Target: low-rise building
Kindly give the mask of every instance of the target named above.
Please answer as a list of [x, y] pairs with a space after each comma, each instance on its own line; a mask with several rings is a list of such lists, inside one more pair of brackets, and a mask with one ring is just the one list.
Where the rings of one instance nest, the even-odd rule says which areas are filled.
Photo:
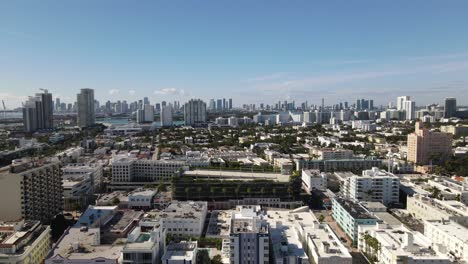
[[304, 185], [310, 192], [315, 190], [324, 191], [327, 189], [327, 177], [325, 173], [322, 173], [318, 170], [302, 170], [302, 181]]
[[358, 234], [358, 227], [361, 225], [375, 225], [379, 220], [374, 216], [365, 208], [361, 205], [350, 200], [343, 199], [339, 197], [332, 198], [332, 217], [348, 236], [350, 237], [354, 244], [357, 244]]
[[136, 209], [149, 209], [153, 208], [154, 202], [154, 198], [157, 192], [156, 190], [136, 190], [138, 191], [131, 192], [128, 196], [128, 204], [129, 208]]
[[184, 237], [188, 236], [195, 237], [201, 237], [207, 213], [207, 202], [199, 202], [189, 201], [185, 202], [179, 201], [173, 201], [171, 204], [161, 211], [153, 212], [148, 213], [150, 217], [156, 221], [159, 219], [169, 235]]
[[8, 222], [0, 223], [0, 263], [42, 263], [45, 259], [51, 247], [50, 234], [50, 227], [41, 225], [39, 221], [26, 221], [22, 220], [18, 222]]
[[183, 242], [169, 244], [162, 258], [162, 264], [196, 264], [197, 253], [198, 245], [197, 241], [181, 241]]
[[431, 240], [431, 247], [440, 252], [450, 257], [452, 261], [456, 262], [467, 263], [468, 261], [468, 229], [464, 226], [452, 221], [440, 220], [425, 220], [424, 223], [424, 235]]
[[280, 168], [281, 172], [281, 174], [285, 175], [289, 175], [292, 173], [293, 169], [293, 163], [290, 159], [282, 158], [277, 158], [275, 159], [274, 160], [274, 166]]
[[137, 227], [134, 228], [127, 238], [125, 245], [122, 250], [124, 264], [136, 264], [141, 263], [156, 264], [160, 263], [160, 260], [164, 252], [166, 240], [166, 231], [158, 221], [154, 221], [147, 219], [142, 219]]
[[414, 217], [421, 220], [447, 220], [454, 217], [458, 219], [459, 222], [463, 222], [468, 223], [468, 209], [466, 205], [460, 202], [456, 201], [440, 200], [431, 198], [423, 195], [416, 194], [411, 197], [407, 197], [407, 206], [406, 211]]
[[418, 263], [447, 264], [452, 263], [448, 256], [437, 251], [431, 247], [430, 241], [419, 232], [412, 231], [401, 225], [397, 227], [382, 223], [378, 223], [374, 225], [359, 226], [359, 238], [358, 247], [368, 258], [372, 258], [379, 263], [387, 264], [410, 263]]

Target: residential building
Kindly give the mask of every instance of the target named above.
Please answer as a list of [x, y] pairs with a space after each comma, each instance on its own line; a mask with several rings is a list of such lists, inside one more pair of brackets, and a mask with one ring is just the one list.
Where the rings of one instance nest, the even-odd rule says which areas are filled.
[[464, 226], [452, 221], [440, 220], [425, 220], [424, 223], [424, 234], [431, 242], [431, 248], [435, 249], [440, 252], [450, 257], [451, 261], [461, 263], [468, 263], [468, 228]]
[[53, 109], [52, 94], [46, 90], [42, 93], [38, 93], [34, 96], [29, 98], [24, 104], [23, 109], [23, 119], [24, 131], [32, 133], [42, 129], [53, 129]]
[[174, 201], [164, 209], [160, 211], [154, 212], [155, 211], [148, 212], [150, 218], [154, 219], [154, 221], [160, 220], [167, 233], [176, 236], [187, 237], [185, 236], [197, 237], [201, 237], [206, 217], [208, 205], [207, 202], [200, 202], [188, 201], [184, 202], [180, 201]]
[[111, 189], [117, 189], [121, 188], [126, 189], [134, 189], [135, 185], [137, 187], [145, 184], [149, 182], [164, 182], [169, 183], [175, 174], [177, 172], [182, 169], [186, 169], [186, 162], [182, 161], [164, 160], [149, 160], [125, 157], [126, 156], [120, 156], [115, 158], [112, 164], [112, 172]]
[[196, 126], [202, 125], [206, 123], [207, 119], [206, 108], [206, 103], [199, 99], [191, 99], [189, 102], [185, 103], [184, 108], [184, 115], [185, 125]]
[[198, 245], [197, 241], [181, 241], [183, 242], [169, 244], [162, 258], [162, 264], [196, 264], [197, 256]]
[[454, 200], [459, 201], [468, 206], [468, 180], [463, 180], [459, 181], [448, 177], [436, 177], [433, 179], [427, 181], [428, 185], [439, 190], [440, 192], [441, 199], [448, 200]]
[[357, 202], [363, 201], [380, 202], [386, 205], [394, 204], [399, 202], [399, 177], [375, 167], [370, 170], [365, 170], [362, 172], [362, 176], [354, 175], [345, 179], [342, 185], [342, 195], [347, 198]]
[[163, 256], [166, 245], [166, 231], [160, 223], [159, 221], [153, 221], [149, 219], [142, 219], [137, 227], [134, 228], [129, 234], [126, 242], [122, 250], [123, 259], [122, 264], [157, 264], [161, 263], [161, 257]]
[[166, 106], [161, 109], [160, 120], [162, 128], [163, 127], [167, 127], [172, 126], [173, 118], [173, 110], [171, 106], [169, 105], [170, 106]]
[[41, 225], [40, 221], [26, 221], [22, 220], [18, 222], [6, 222], [0, 223], [0, 263], [10, 264], [11, 263], [43, 263], [51, 247], [50, 234], [50, 227], [48, 226]]
[[95, 124], [95, 110], [94, 89], [85, 88], [80, 90], [82, 91], [77, 95], [77, 108], [78, 112], [77, 121], [78, 126], [81, 128], [92, 126]]
[[428, 196], [417, 194], [407, 197], [407, 202], [406, 207], [407, 212], [417, 219], [424, 220], [449, 220], [450, 218], [455, 219], [459, 222], [464, 223], [468, 223], [468, 207], [464, 204], [458, 201], [440, 200], [428, 197]]
[[63, 204], [63, 194], [60, 164], [58, 161], [53, 161], [44, 159], [40, 160], [14, 160], [10, 166], [0, 168], [0, 193], [9, 199], [0, 199], [0, 221], [17, 221], [21, 219], [32, 220], [39, 220], [45, 223], [49, 223], [56, 215], [62, 212]]
[[398, 97], [397, 98], [397, 110], [404, 110], [405, 106], [404, 107], [404, 102], [410, 100], [410, 96], [400, 96]]
[[307, 206], [304, 206], [291, 211], [283, 210], [268, 210], [267, 220], [269, 225], [269, 230], [271, 245], [271, 254], [274, 259], [274, 263], [283, 264], [315, 263], [318, 264], [334, 263], [339, 264], [352, 264], [352, 258], [349, 252], [328, 224], [321, 224]]
[[450, 158], [452, 154], [452, 135], [440, 132], [431, 131], [424, 127], [422, 122], [416, 122], [415, 132], [408, 135], [408, 144], [407, 142], [408, 149], [408, 153], [407, 157], [408, 161], [412, 162], [419, 165], [427, 165], [431, 163], [438, 163], [446, 160]]
[[332, 198], [332, 217], [343, 230], [351, 239], [355, 245], [358, 241], [358, 227], [361, 225], [375, 225], [379, 220], [374, 216], [364, 207], [360, 204], [338, 197]]
[[322, 173], [318, 170], [302, 170], [302, 181], [304, 185], [310, 193], [311, 192], [317, 190], [322, 191], [326, 191], [327, 187], [327, 177], [325, 173]]
[[264, 213], [261, 210], [260, 206], [238, 206], [231, 216], [230, 237], [230, 263], [235, 264], [247, 263], [256, 264], [269, 262], [270, 252], [269, 242], [270, 238], [268, 224], [264, 217]]
[[417, 264], [429, 263], [434, 264], [448, 264], [453, 262], [447, 255], [437, 251], [436, 247], [431, 247], [431, 242], [419, 232], [411, 231], [403, 225], [395, 226], [391, 226], [387, 224], [378, 223], [374, 225], [364, 225], [359, 227], [359, 238], [358, 247], [360, 251], [366, 254], [368, 258], [375, 257], [378, 263], [387, 264], [412, 263]]

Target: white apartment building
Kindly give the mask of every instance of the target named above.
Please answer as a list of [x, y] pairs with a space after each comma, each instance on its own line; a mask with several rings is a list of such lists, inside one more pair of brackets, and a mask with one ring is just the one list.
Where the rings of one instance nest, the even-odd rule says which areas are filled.
[[429, 185], [436, 188], [440, 190], [440, 193], [445, 200], [458, 200], [467, 205], [468, 205], [468, 180], [461, 181], [457, 181], [451, 178], [443, 177], [436, 177], [435, 179], [427, 181]]
[[424, 223], [424, 234], [431, 242], [431, 247], [444, 254], [450, 257], [452, 261], [455, 261], [463, 263], [468, 263], [468, 228], [452, 221], [438, 220], [425, 220]]
[[306, 263], [327, 264], [352, 264], [352, 258], [349, 252], [328, 224], [320, 224], [314, 215], [306, 205], [291, 211], [281, 210], [268, 210], [267, 219], [269, 226], [269, 231], [272, 244], [272, 251], [276, 264], [291, 264]]
[[[429, 240], [419, 232], [411, 231], [402, 225], [397, 227], [382, 223], [377, 223], [374, 225], [367, 225], [359, 226], [358, 249], [370, 257], [376, 257], [378, 261], [375, 263], [390, 264], [408, 263], [421, 264], [447, 264], [452, 263], [448, 256], [439, 252], [435, 248], [431, 248], [431, 244]], [[380, 248], [378, 249], [374, 246], [376, 245]], [[378, 243], [373, 243], [375, 241]]]
[[156, 212], [149, 212], [150, 217], [156, 220], [160, 219], [163, 226], [167, 231], [167, 233], [176, 236], [183, 236], [201, 237], [206, 217], [208, 204], [207, 202], [181, 201], [174, 201], [163, 210]]
[[269, 241], [270, 237], [268, 228], [268, 224], [265, 218], [264, 214], [261, 210], [260, 206], [238, 206], [231, 216], [230, 239], [230, 263], [235, 264], [248, 263], [252, 264], [269, 263]]
[[311, 192], [315, 190], [325, 191], [327, 188], [327, 177], [325, 173], [320, 173], [320, 171], [318, 170], [302, 170], [302, 181], [305, 187]]
[[388, 205], [399, 202], [399, 183], [400, 181], [398, 177], [392, 174], [382, 170], [380, 170], [376, 167], [374, 167], [370, 170], [364, 170], [361, 176], [356, 175], [346, 178], [343, 184], [343, 195], [347, 198], [357, 201], [363, 201], [380, 202], [387, 206]]
[[169, 183], [176, 172], [182, 168], [186, 169], [186, 162], [182, 161], [162, 160], [147, 160], [124, 157], [116, 157], [112, 164], [112, 177], [111, 184], [116, 186], [116, 188], [131, 188], [135, 184], [141, 183], [141, 185], [150, 182], [164, 182]]
[[137, 227], [134, 228], [131, 233], [128, 234], [126, 243], [122, 250], [123, 259], [122, 264], [159, 264], [162, 256], [163, 256], [166, 245], [166, 231], [162, 226], [159, 221], [154, 221], [147, 219], [142, 219]]
[[183, 241], [179, 243], [173, 243], [168, 245], [165, 253], [161, 260], [162, 260], [162, 264], [196, 264], [198, 245], [197, 241]]
[[310, 154], [316, 156], [318, 160], [327, 160], [346, 159], [351, 159], [355, 156], [354, 155], [352, 150], [344, 149], [336, 149], [327, 148], [323, 149], [312, 149], [310, 150]]
[[411, 197], [409, 195], [407, 198], [407, 212], [416, 218], [422, 220], [450, 220], [448, 219], [455, 216], [458, 220], [456, 221], [468, 223], [468, 209], [466, 205], [462, 203], [457, 201], [441, 200], [430, 198], [430, 197], [418, 194], [416, 194]]

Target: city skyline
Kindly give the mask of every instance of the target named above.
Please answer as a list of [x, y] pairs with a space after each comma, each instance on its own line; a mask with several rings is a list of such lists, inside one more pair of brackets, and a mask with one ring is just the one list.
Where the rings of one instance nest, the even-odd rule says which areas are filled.
[[80, 88], [93, 88], [98, 101], [136, 100], [147, 96], [152, 101], [187, 101], [194, 97], [208, 101], [212, 98], [230, 98], [239, 103], [267, 103], [285, 99], [319, 104], [322, 97], [331, 102], [352, 101], [362, 97], [374, 99], [375, 105], [386, 105], [390, 99], [404, 94], [416, 99], [417, 106], [432, 103], [442, 103], [445, 97], [456, 96], [460, 105], [468, 104], [468, 78], [465, 73], [468, 68], [468, 38], [463, 25], [468, 24], [468, 19], [463, 12], [468, 6], [467, 2], [453, 2], [449, 5], [436, 1], [405, 1], [405, 9], [400, 8], [402, 2], [378, 3], [367, 1], [356, 3], [316, 3], [302, 2], [294, 4], [257, 1], [239, 1], [235, 3], [185, 3], [179, 2], [161, 3], [142, 1], [138, 5], [116, 1], [84, 1], [48, 6], [46, 2], [36, 3], [5, 2], [0, 4], [0, 36], [1, 77], [0, 97], [9, 109], [17, 107], [40, 88], [47, 89], [63, 101], [72, 102]]

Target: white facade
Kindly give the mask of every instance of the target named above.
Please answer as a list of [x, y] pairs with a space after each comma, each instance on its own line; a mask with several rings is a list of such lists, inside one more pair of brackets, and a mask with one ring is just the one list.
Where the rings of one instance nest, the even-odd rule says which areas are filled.
[[143, 219], [136, 228], [133, 229], [131, 233], [127, 237], [127, 241], [122, 251], [123, 259], [123, 264], [132, 264], [145, 263], [155, 264], [160, 263], [160, 260], [164, 252], [166, 243], [166, 231], [159, 222], [147, 219]]
[[[274, 255], [275, 263], [280, 264], [286, 263], [290, 264], [303, 263], [330, 264], [352, 264], [352, 258], [349, 252], [328, 224], [320, 224], [314, 215], [306, 205], [291, 211], [279, 210], [268, 210], [268, 215], [269, 231], [272, 243], [272, 252]], [[283, 241], [287, 243], [286, 245], [281, 243]]]
[[167, 231], [167, 233], [176, 236], [184, 236], [201, 237], [207, 213], [207, 202], [200, 202], [186, 201], [188, 202], [173, 201], [170, 205], [163, 210], [158, 212], [151, 212], [152, 217], [156, 219], [160, 219], [163, 226]]
[[468, 263], [468, 230], [466, 227], [454, 222], [450, 221], [426, 220], [428, 221], [424, 221], [424, 235], [430, 239], [432, 247], [438, 251], [451, 257], [452, 262], [456, 260], [464, 263]]
[[128, 205], [130, 208], [147, 209], [152, 208], [154, 203], [154, 198], [156, 194], [156, 190], [146, 190], [142, 191], [137, 191], [129, 194], [128, 199]]
[[314, 190], [326, 191], [327, 187], [327, 177], [325, 173], [320, 173], [320, 171], [318, 170], [302, 170], [302, 180], [305, 186], [310, 192]]
[[347, 177], [343, 184], [344, 196], [355, 201], [363, 201], [380, 202], [386, 205], [399, 202], [399, 183], [400, 181], [398, 177], [390, 173], [378, 169], [375, 167], [370, 170], [364, 170], [361, 176], [354, 175], [356, 176]]
[[448, 201], [435, 199], [422, 195], [416, 194], [411, 197], [409, 195], [407, 198], [407, 212], [416, 218], [422, 220], [447, 220], [451, 217], [457, 216], [458, 221], [468, 223], [468, 210], [467, 206], [460, 202], [456, 201]]
[[147, 160], [123, 157], [118, 157], [112, 164], [112, 184], [116, 183], [135, 182], [170, 182], [176, 171], [186, 166], [186, 162], [180, 161], [152, 160]]
[[184, 241], [180, 243], [175, 243], [168, 245], [168, 246], [164, 255], [162, 258], [162, 264], [196, 264], [197, 252], [198, 246], [196, 241]]
[[259, 206], [238, 206], [236, 211], [232, 212], [231, 218], [230, 241], [230, 264], [237, 264], [250, 263], [252, 264], [267, 263], [269, 259], [269, 237], [268, 224]]
[[[403, 226], [396, 227], [392, 227], [386, 224], [378, 223], [374, 225], [362, 226], [359, 227], [359, 238], [358, 247], [362, 253], [363, 252], [369, 256], [374, 256], [378, 259], [378, 263], [387, 264], [412, 263], [417, 264], [429, 263], [432, 264], [449, 264], [451, 261], [448, 256], [437, 251], [430, 247], [430, 241], [419, 232], [412, 231]], [[371, 242], [372, 240], [377, 241], [380, 248], [380, 250], [376, 250]]]
[[172, 126], [173, 122], [173, 111], [172, 106], [168, 105], [163, 107], [162, 107], [160, 115], [161, 126], [164, 127]]

